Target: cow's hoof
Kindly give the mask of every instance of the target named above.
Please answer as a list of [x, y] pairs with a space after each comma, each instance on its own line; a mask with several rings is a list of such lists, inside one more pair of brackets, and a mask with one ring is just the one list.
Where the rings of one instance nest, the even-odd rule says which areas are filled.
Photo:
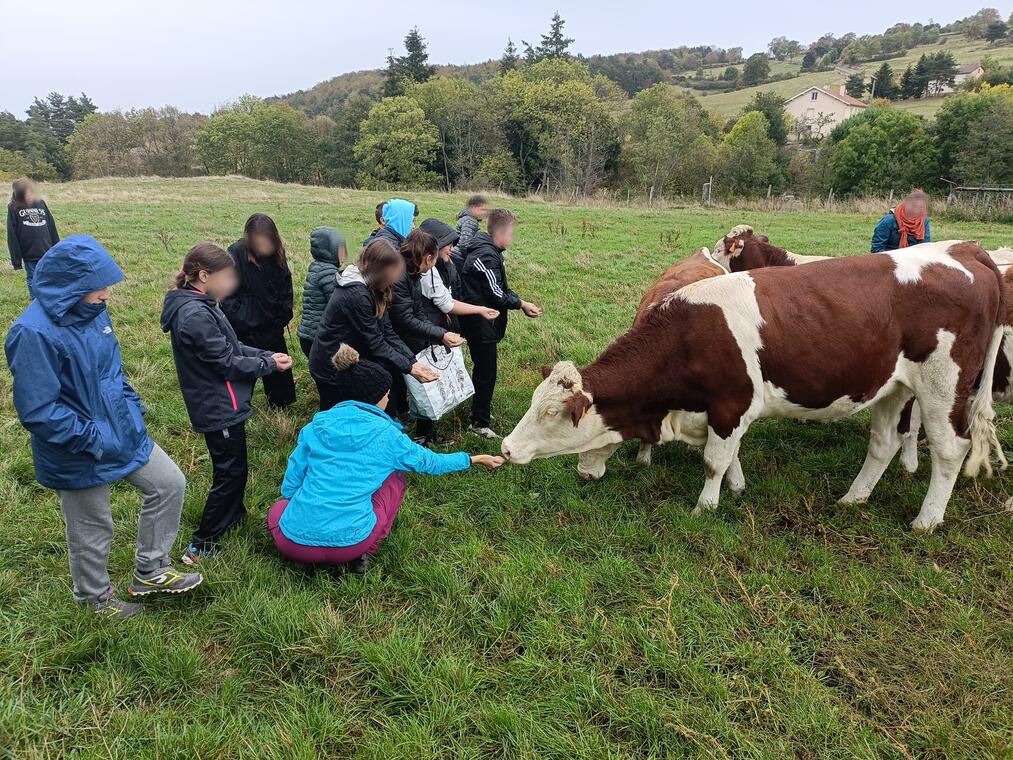
[[850, 506], [863, 505], [868, 502], [868, 496], [861, 497], [853, 495], [849, 493], [839, 499], [837, 503], [842, 506]]
[[578, 474], [581, 479], [585, 482], [592, 482], [600, 479], [603, 475], [596, 475], [592, 473], [587, 472], [583, 472], [578, 470]]
[[913, 532], [917, 535], [929, 535], [933, 533], [938, 526], [942, 525], [943, 521], [941, 520], [933, 520], [917, 517], [912, 521], [911, 526]]
[[698, 502], [696, 506], [691, 513], [693, 517], [699, 518], [706, 512], [714, 511], [717, 507], [717, 503], [705, 502]]
[[651, 465], [652, 461], [652, 455], [650, 449], [646, 450], [641, 449], [636, 456], [636, 462], [641, 465], [646, 466]]

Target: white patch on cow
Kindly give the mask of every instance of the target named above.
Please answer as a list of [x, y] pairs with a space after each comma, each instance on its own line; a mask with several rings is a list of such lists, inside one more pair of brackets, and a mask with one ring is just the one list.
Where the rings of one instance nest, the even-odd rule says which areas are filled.
[[967, 268], [948, 253], [950, 248], [963, 242], [956, 240], [945, 241], [925, 243], [880, 254], [891, 257], [895, 264], [895, 275], [899, 283], [904, 284], [916, 283], [920, 281], [922, 271], [925, 267], [933, 265], [946, 266], [961, 272], [973, 283], [974, 276]]
[[1013, 248], [1009, 247], [1002, 247], [992, 251], [987, 252], [1000, 269], [1013, 265]]
[[811, 255], [806, 255], [796, 254], [789, 251], [786, 251], [787, 256], [797, 265], [817, 262], [835, 258], [831, 256]]

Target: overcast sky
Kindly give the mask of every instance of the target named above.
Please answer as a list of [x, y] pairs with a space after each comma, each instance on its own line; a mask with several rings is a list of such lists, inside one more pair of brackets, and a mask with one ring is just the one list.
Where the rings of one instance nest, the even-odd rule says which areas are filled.
[[[988, 0], [921, 0], [913, 3], [853, 2], [778, 3], [738, 0], [692, 3], [669, 0], [536, 2], [529, 0], [462, 2], [427, 0], [347, 3], [323, 0], [171, 0], [167, 2], [127, 0], [0, 0], [0, 108], [22, 116], [34, 96], [55, 90], [66, 94], [86, 92], [102, 110], [167, 105], [205, 112], [244, 93], [266, 96], [294, 91], [348, 71], [381, 67], [390, 47], [400, 48], [405, 32], [417, 25], [429, 44], [430, 60], [435, 63], [471, 63], [499, 57], [508, 37], [538, 41], [556, 7], [565, 18], [567, 35], [575, 38], [574, 51], [589, 55], [701, 44], [744, 47], [747, 54], [763, 49], [771, 37], [783, 34], [806, 43], [826, 32], [878, 33], [893, 22], [934, 20], [945, 23], [975, 12]], [[1005, 18], [1010, 8], [999, 7]]]

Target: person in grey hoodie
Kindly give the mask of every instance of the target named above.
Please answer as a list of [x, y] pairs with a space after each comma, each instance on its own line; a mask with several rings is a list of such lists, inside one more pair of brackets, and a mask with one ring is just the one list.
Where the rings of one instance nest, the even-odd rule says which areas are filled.
[[459, 269], [463, 265], [465, 253], [469, 242], [480, 230], [481, 221], [485, 219], [487, 214], [487, 202], [484, 196], [474, 195], [468, 200], [466, 208], [461, 210], [458, 215], [458, 220], [456, 228], [459, 237], [457, 243], [452, 252], [453, 261]]
[[347, 250], [344, 238], [332, 227], [317, 227], [311, 233], [311, 255], [313, 259], [309, 266], [303, 291], [302, 312], [297, 332], [301, 348], [308, 359], [323, 314], [331, 295], [336, 287], [337, 276], [347, 260]]

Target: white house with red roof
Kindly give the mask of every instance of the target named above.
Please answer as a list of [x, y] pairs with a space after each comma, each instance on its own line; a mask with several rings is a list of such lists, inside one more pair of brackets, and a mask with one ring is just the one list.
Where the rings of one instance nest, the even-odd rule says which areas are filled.
[[869, 106], [866, 103], [847, 94], [842, 86], [832, 88], [828, 87], [811, 86], [786, 101], [784, 109], [795, 122], [810, 129], [814, 133], [825, 134], [837, 124], [859, 113]]

